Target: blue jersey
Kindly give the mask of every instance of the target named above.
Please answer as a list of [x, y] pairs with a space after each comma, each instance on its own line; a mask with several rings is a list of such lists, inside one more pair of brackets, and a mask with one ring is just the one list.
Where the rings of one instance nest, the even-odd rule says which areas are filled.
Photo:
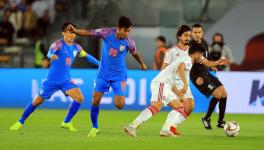
[[69, 81], [71, 79], [70, 72], [71, 67], [74, 60], [77, 54], [81, 52], [83, 50], [81, 46], [75, 43], [68, 45], [65, 43], [64, 39], [60, 39], [60, 40], [55, 41], [51, 46], [49, 50], [48, 54], [55, 54], [59, 57], [57, 58], [59, 59], [51, 61], [51, 64], [47, 79], [49, 81], [53, 83], [60, 83], [65, 81]]
[[94, 37], [100, 38], [103, 40], [102, 47], [102, 54], [99, 68], [97, 77], [100, 78], [110, 81], [126, 81], [127, 77], [126, 55], [128, 51], [129, 52], [133, 54], [136, 53], [136, 48], [134, 40], [129, 37], [125, 39], [117, 39], [116, 34], [116, 29], [114, 28], [103, 28], [105, 29], [100, 29], [92, 30], [90, 31]]

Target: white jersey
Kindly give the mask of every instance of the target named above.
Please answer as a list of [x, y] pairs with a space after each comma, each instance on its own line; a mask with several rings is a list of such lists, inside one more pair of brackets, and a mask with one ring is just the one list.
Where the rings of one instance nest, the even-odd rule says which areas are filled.
[[172, 87], [175, 83], [176, 82], [177, 84], [177, 80], [181, 81], [182, 82], [178, 74], [179, 73], [176, 73], [178, 66], [182, 63], [184, 63], [186, 67], [185, 70], [186, 75], [187, 79], [188, 82], [189, 78], [189, 74], [192, 66], [192, 62], [190, 57], [187, 55], [178, 58], [169, 65], [163, 70], [154, 78], [152, 82], [158, 82], [167, 84], [171, 86]]
[[164, 62], [164, 63], [169, 64], [170, 64], [176, 60], [177, 59], [183, 57], [181, 56], [186, 56], [186, 55], [188, 56], [189, 47], [186, 48], [188, 49], [183, 50], [178, 47], [178, 45], [176, 45], [168, 49], [165, 55]]

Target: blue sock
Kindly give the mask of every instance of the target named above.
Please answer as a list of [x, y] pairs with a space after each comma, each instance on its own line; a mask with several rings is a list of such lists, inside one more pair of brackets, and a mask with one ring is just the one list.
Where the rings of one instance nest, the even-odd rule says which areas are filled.
[[90, 116], [92, 123], [93, 128], [98, 128], [98, 120], [99, 110], [99, 106], [93, 106], [92, 104], [91, 109]]
[[19, 121], [21, 124], [24, 124], [25, 121], [32, 112], [34, 112], [34, 110], [35, 110], [37, 106], [34, 106], [31, 101], [30, 103], [25, 109]]
[[70, 106], [68, 113], [64, 121], [66, 123], [70, 122], [73, 117], [77, 112], [78, 111], [81, 104], [75, 101], [73, 101]]

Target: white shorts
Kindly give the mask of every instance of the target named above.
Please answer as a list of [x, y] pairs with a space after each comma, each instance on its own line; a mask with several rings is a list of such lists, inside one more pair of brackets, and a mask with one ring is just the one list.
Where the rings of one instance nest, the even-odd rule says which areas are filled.
[[[172, 101], [173, 100], [179, 100], [179, 97], [172, 91], [172, 87], [168, 84], [159, 82], [152, 82], [151, 85], [151, 94], [152, 92], [151, 98], [151, 102], [155, 101], [159, 101], [166, 105]], [[187, 98], [192, 98], [193, 100], [193, 96], [189, 87], [188, 88], [188, 89], [184, 96], [182, 97]], [[184, 86], [180, 84], [178, 85], [176, 85], [178, 89], [180, 89]]]
[[152, 92], [151, 98], [151, 102], [155, 101], [159, 101], [163, 103], [165, 105], [166, 105], [173, 100], [176, 100], [180, 98], [172, 91], [172, 87], [169, 85], [165, 83], [157, 82], [152, 82], [151, 85], [151, 94]]

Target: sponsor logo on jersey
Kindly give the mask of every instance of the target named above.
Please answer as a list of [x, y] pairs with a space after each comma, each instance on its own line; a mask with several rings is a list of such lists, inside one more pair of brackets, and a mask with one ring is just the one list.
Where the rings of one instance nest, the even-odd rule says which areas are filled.
[[120, 51], [124, 51], [125, 47], [124, 45], [120, 45]]

